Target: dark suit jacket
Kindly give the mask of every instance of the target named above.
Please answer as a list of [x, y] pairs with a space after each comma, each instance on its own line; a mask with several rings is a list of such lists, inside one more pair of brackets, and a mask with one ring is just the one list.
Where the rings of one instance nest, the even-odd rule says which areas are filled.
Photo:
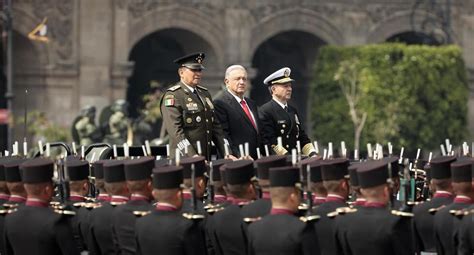
[[[249, 144], [249, 153], [252, 158], [257, 159], [257, 154], [256, 149], [259, 148], [263, 154], [261, 138], [261, 132], [258, 132], [254, 127], [239, 103], [229, 91], [225, 90], [220, 96], [214, 100], [214, 103], [217, 117], [223, 129], [226, 138], [230, 144], [231, 153], [236, 156], [241, 156], [239, 150], [239, 144], [244, 145], [247, 141]], [[254, 101], [248, 98], [245, 99], [254, 117], [259, 130], [262, 125], [260, 123], [257, 107]]]

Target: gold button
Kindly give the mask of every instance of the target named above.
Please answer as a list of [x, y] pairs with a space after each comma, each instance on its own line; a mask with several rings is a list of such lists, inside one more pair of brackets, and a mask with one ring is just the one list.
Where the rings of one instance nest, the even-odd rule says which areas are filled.
[[289, 135], [287, 135], [286, 138], [289, 139]]
[[286, 148], [289, 148], [289, 145], [286, 145]]

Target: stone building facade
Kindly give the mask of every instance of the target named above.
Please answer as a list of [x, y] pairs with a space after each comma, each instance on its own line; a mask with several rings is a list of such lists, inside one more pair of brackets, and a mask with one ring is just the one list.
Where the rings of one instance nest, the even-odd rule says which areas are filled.
[[[164, 86], [177, 79], [176, 67], [170, 61], [179, 55], [195, 51], [207, 52], [204, 84], [213, 92], [218, 91], [222, 83], [225, 67], [237, 63], [248, 67], [252, 82], [251, 96], [261, 103], [270, 97], [260, 81], [272, 71], [284, 66], [292, 67], [296, 80], [294, 97], [298, 107], [303, 108], [310, 99], [306, 96], [307, 89], [318, 47], [325, 44], [342, 45], [355, 45], [383, 42], [397, 34], [423, 32], [417, 30], [424, 18], [432, 14], [422, 8], [413, 9], [413, 0], [177, 0], [15, 0], [13, 4], [14, 34], [14, 94], [14, 113], [22, 113], [25, 100], [23, 94], [25, 89], [29, 89], [28, 108], [46, 112], [50, 118], [60, 123], [69, 124], [83, 106], [91, 104], [101, 108], [120, 98], [128, 98], [134, 106], [142, 94], [147, 92], [150, 81], [156, 81]], [[474, 61], [474, 1], [461, 1], [453, 0], [451, 12], [452, 41], [461, 46], [473, 86]], [[26, 36], [44, 17], [48, 17], [49, 43], [30, 41]], [[469, 126], [474, 128], [474, 93], [469, 102]]]

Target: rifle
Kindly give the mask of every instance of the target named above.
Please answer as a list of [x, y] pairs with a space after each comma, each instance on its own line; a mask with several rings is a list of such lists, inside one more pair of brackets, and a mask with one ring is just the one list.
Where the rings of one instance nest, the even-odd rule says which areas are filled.
[[66, 205], [66, 203], [69, 197], [69, 184], [66, 179], [65, 174], [65, 164], [64, 159], [62, 156], [58, 161], [57, 167], [58, 175], [58, 184], [57, 184], [60, 201], [62, 205]]
[[192, 214], [195, 214], [197, 210], [197, 205], [196, 190], [195, 183], [196, 179], [195, 174], [195, 167], [194, 163], [192, 164], [191, 165], [191, 181], [192, 185], [191, 186], [192, 204]]
[[214, 176], [214, 171], [212, 162], [210, 162], [209, 165], [210, 169], [209, 170], [209, 180], [207, 188], [208, 190], [208, 202], [209, 206], [213, 207], [215, 200], [215, 187], [213, 178]]
[[311, 216], [312, 214], [313, 200], [311, 188], [311, 169], [310, 164], [307, 164], [306, 168], [307, 176], [307, 182], [306, 195], [308, 208], [306, 214], [307, 216]]

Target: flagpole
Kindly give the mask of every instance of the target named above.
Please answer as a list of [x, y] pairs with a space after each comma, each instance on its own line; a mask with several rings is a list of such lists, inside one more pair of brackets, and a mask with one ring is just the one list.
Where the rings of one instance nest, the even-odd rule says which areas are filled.
[[7, 86], [7, 90], [5, 94], [5, 97], [7, 101], [7, 107], [10, 119], [10, 123], [8, 123], [7, 140], [7, 149], [12, 144], [13, 138], [13, 118], [12, 120], [13, 114], [13, 100], [14, 96], [13, 91], [13, 59], [12, 55], [13, 49], [13, 36], [12, 29], [13, 25], [11, 12], [12, 12], [12, 0], [4, 0], [5, 28], [7, 32], [7, 36], [6, 63], [7, 67], [6, 70]]

